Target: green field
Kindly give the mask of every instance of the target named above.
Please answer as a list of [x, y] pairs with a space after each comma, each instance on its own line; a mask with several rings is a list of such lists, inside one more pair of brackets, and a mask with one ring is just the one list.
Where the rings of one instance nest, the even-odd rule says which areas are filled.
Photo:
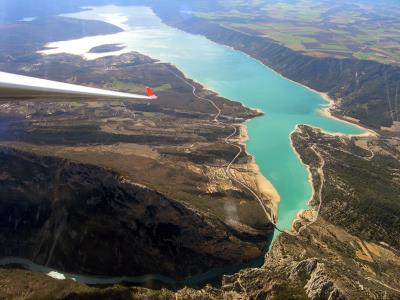
[[382, 63], [395, 64], [400, 64], [400, 2], [387, 0], [376, 2], [365, 0], [355, 0], [350, 3], [343, 0], [312, 0], [280, 0], [276, 1], [268, 0], [249, 1], [239, 0], [226, 1], [220, 0], [220, 10], [211, 12], [204, 11], [194, 13], [197, 16], [249, 34], [260, 35], [274, 40], [281, 44], [298, 51], [311, 55], [323, 57], [354, 57], [360, 59], [374, 60]]

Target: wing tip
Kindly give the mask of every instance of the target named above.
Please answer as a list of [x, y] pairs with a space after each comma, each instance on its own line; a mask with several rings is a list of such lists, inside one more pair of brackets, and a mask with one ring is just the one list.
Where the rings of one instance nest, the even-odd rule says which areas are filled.
[[151, 99], [156, 99], [158, 98], [154, 93], [152, 89], [148, 86], [146, 86], [146, 90], [147, 96]]

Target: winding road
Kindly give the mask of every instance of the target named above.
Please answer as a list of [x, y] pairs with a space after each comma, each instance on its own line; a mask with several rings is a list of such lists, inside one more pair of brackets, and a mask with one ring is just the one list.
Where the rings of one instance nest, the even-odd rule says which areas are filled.
[[276, 221], [267, 208], [264, 202], [251, 187], [237, 179], [231, 172], [231, 168], [238, 158], [243, 152], [243, 147], [234, 143], [229, 140], [236, 135], [238, 131], [237, 126], [231, 124], [227, 124], [219, 120], [222, 113], [221, 109], [211, 99], [205, 98], [200, 96], [196, 94], [197, 89], [194, 85], [184, 78], [171, 70], [167, 70], [171, 73], [192, 88], [192, 93], [195, 98], [208, 102], [215, 108], [216, 112], [213, 118], [213, 121], [220, 125], [226, 126], [227, 125], [231, 127], [233, 131], [224, 140], [225, 143], [229, 145], [238, 149], [237, 153], [227, 166], [225, 170], [226, 175], [234, 182], [235, 182], [243, 187], [253, 195], [259, 203], [267, 217], [269, 222], [271, 222], [276, 229]]
[[[316, 150], [317, 143], [313, 143], [310, 147], [315, 154], [319, 159], [320, 163], [317, 172], [320, 178], [320, 183], [318, 192], [319, 204], [314, 219], [303, 226], [296, 232], [286, 230], [282, 230], [277, 227], [275, 218], [270, 214], [263, 201], [252, 188], [239, 180], [231, 173], [231, 168], [243, 151], [243, 148], [239, 145], [230, 141], [238, 132], [237, 126], [231, 124], [227, 124], [219, 120], [222, 113], [221, 109], [211, 100], [200, 96], [196, 94], [196, 87], [187, 80], [169, 69], [169, 71], [174, 75], [192, 88], [193, 96], [200, 100], [209, 102], [214, 107], [216, 111], [213, 121], [224, 126], [229, 125], [233, 130], [231, 134], [230, 134], [224, 139], [225, 143], [238, 149], [238, 152], [226, 167], [225, 171], [228, 178], [240, 185], [250, 192], [257, 200], [263, 209], [268, 219], [273, 225], [275, 229], [282, 233], [285, 233], [292, 236], [299, 236], [303, 230], [315, 223], [318, 219], [322, 206], [322, 192], [325, 181], [323, 169], [325, 165], [325, 161], [320, 152]], [[385, 287], [397, 292], [400, 292], [400, 291], [376, 279], [368, 277], [367, 279], [375, 282]], [[374, 158], [375, 154], [371, 149], [367, 149], [371, 153], [370, 157], [359, 157], [361, 158], [370, 161]], [[342, 149], [336, 149], [354, 155], [354, 154]], [[240, 280], [239, 283], [244, 291], [247, 292], [240, 283]]]
[[[277, 220], [272, 216], [264, 202], [254, 190], [246, 184], [236, 178], [231, 172], [231, 168], [243, 151], [243, 148], [235, 143], [230, 141], [237, 133], [237, 126], [231, 124], [227, 124], [219, 120], [222, 113], [221, 109], [210, 99], [196, 95], [197, 88], [186, 79], [171, 70], [167, 70], [186, 84], [191, 87], [193, 96], [198, 99], [210, 103], [215, 108], [216, 112], [213, 118], [213, 121], [224, 126], [229, 125], [233, 130], [231, 134], [230, 134], [224, 139], [225, 143], [238, 149], [237, 153], [227, 166], [225, 170], [228, 177], [229, 178], [250, 192], [259, 203], [268, 219], [273, 225], [276, 230], [282, 233], [285, 233], [292, 236], [297, 236], [306, 228], [312, 225], [318, 220], [322, 205], [322, 192], [325, 178], [324, 176], [323, 169], [325, 165], [325, 161], [320, 153], [316, 149], [316, 144], [312, 144], [311, 148], [320, 161], [320, 165], [317, 170], [320, 177], [320, 184], [318, 192], [319, 204], [314, 219], [309, 222], [300, 228], [299, 231], [295, 232], [287, 230], [283, 230], [278, 227], [276, 223]], [[370, 150], [372, 156], [364, 159], [371, 160], [374, 156], [374, 152]]]

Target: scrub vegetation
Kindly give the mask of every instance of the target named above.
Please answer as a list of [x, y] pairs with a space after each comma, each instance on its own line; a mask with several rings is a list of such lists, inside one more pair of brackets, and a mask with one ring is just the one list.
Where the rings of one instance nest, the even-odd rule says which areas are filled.
[[[141, 274], [141, 270], [181, 277], [257, 257], [272, 229], [253, 196], [226, 176], [226, 165], [238, 151], [224, 140], [232, 131], [232, 127], [259, 114], [255, 111], [221, 97], [190, 81], [198, 90], [199, 95], [212, 99], [222, 110], [221, 123], [214, 122], [215, 111], [192, 94], [192, 88], [180, 79], [184, 75], [172, 66], [160, 63], [137, 53], [88, 61], [73, 55], [40, 56], [34, 53], [45, 43], [59, 37], [57, 30], [62, 32], [62, 39], [80, 37], [79, 27], [85, 22], [58, 18], [27, 25], [22, 23], [2, 25], [0, 29], [0, 66], [2, 70], [92, 86], [139, 92], [149, 81], [160, 97], [158, 101], [126, 101], [122, 102], [74, 99], [28, 99], [0, 103], [1, 221], [0, 249], [3, 255], [25, 255], [40, 263], [75, 272], [116, 275], [127, 272], [132, 275]], [[14, 267], [0, 269], [0, 298], [67, 299], [399, 299], [400, 254], [399, 234], [400, 144], [395, 132], [381, 130], [379, 137], [346, 137], [329, 135], [308, 126], [300, 126], [292, 136], [293, 145], [305, 164], [309, 165], [316, 192], [310, 209], [299, 214], [291, 233], [283, 233], [276, 239], [261, 268], [247, 269], [224, 277], [214, 286], [166, 290], [117, 285], [105, 287], [86, 286], [70, 280], [61, 281]], [[197, 9], [199, 18], [177, 26], [232, 46], [257, 58], [287, 77], [329, 94], [337, 100], [336, 115], [358, 117], [361, 123], [378, 129], [398, 123], [398, 68], [387, 64], [398, 64], [398, 40], [391, 30], [380, 31], [379, 22], [397, 32], [398, 9], [395, 2], [356, 1], [351, 5], [341, 1], [265, 1], [220, 0], [210, 13], [207, 1], [201, 1]], [[232, 167], [236, 175], [253, 188], [257, 188], [249, 157], [244, 151]], [[41, 36], [41, 22], [59, 24]], [[6, 47], [16, 31], [21, 38], [17, 44]], [[243, 132], [232, 137], [239, 148]], [[104, 31], [119, 32], [118, 27], [103, 27]], [[145, 287], [157, 287], [150, 280]], [[308, 55], [285, 48], [283, 44]], [[81, 249], [80, 255], [75, 258], [76, 249]], [[101, 34], [92, 28], [90, 34]], [[380, 43], [373, 44], [378, 34]], [[383, 62], [360, 61], [356, 58]], [[28, 39], [32, 34], [37, 43]]]
[[[302, 126], [293, 136], [293, 142], [303, 161], [312, 168], [317, 168], [320, 163], [310, 146], [314, 145], [325, 161], [324, 168], [325, 183], [323, 187], [323, 203], [321, 214], [325, 219], [342, 227], [351, 233], [369, 241], [378, 243], [382, 242], [396, 249], [400, 250], [400, 194], [400, 144], [398, 140], [383, 137], [377, 138], [359, 137], [338, 139], [307, 126]], [[315, 189], [319, 190], [319, 180], [314, 180]], [[318, 203], [318, 199], [314, 199], [314, 203]]]
[[[176, 75], [184, 77], [176, 68], [137, 53], [131, 53], [114, 57], [110, 56], [91, 61], [85, 60], [78, 56], [64, 54], [44, 57], [32, 57], [29, 62], [24, 60], [2, 63], [2, 70], [37, 77], [47, 76], [55, 80], [96, 87], [117, 89], [126, 92], [134, 91], [143, 93], [150, 82], [159, 96], [158, 100], [109, 101], [69, 99], [30, 99], [24, 102], [3, 102], [0, 107], [0, 142], [3, 146], [24, 151], [8, 159], [6, 150], [2, 163], [4, 167], [8, 160], [17, 161], [17, 156], [24, 156], [26, 152], [36, 154], [39, 163], [30, 168], [37, 173], [36, 168], [41, 169], [40, 162], [43, 156], [65, 159], [83, 164], [82, 169], [98, 166], [116, 173], [124, 180], [148, 188], [150, 193], [158, 193], [183, 205], [179, 210], [187, 209], [206, 218], [223, 232], [231, 232], [225, 237], [234, 241], [231, 253], [240, 253], [244, 261], [259, 256], [272, 228], [257, 200], [248, 191], [244, 190], [227, 176], [225, 169], [238, 152], [238, 148], [224, 141], [243, 120], [257, 116], [259, 112], [243, 107], [240, 103], [228, 101], [192, 82], [197, 88], [200, 95], [212, 99], [222, 110], [224, 122], [214, 122], [215, 109], [208, 102], [200, 101], [193, 96], [191, 87]], [[250, 167], [251, 157], [243, 152], [233, 166], [236, 176], [256, 190], [255, 174]], [[198, 270], [186, 262], [176, 260], [171, 257], [164, 261], [177, 266], [161, 268], [161, 260], [156, 267], [165, 274], [181, 276], [208, 270], [202, 267]], [[64, 260], [57, 255], [51, 265], [63, 268], [66, 264], [72, 268], [68, 271], [96, 273], [96, 268], [90, 269], [84, 262], [74, 266], [67, 262], [57, 265]], [[11, 182], [4, 181], [0, 204], [7, 207], [14, 192]], [[157, 273], [156, 269], [151, 270], [151, 264], [136, 263], [133, 274]], [[209, 268], [226, 265], [235, 265], [242, 258], [230, 260], [224, 258], [219, 262], [210, 260]], [[36, 201], [26, 189], [20, 201], [24, 202]], [[210, 257], [213, 248], [217, 245], [200, 246]], [[68, 177], [61, 179], [74, 190], [79, 190]], [[99, 182], [108, 195], [114, 189], [108, 187], [108, 182]], [[150, 207], [158, 205], [149, 203], [149, 219], [158, 219]], [[6, 178], [16, 178], [23, 175], [14, 173], [11, 168]], [[146, 216], [138, 216], [137, 221], [141, 223], [145, 222], [147, 230]], [[142, 241], [142, 246], [150, 251], [149, 241]], [[45, 263], [38, 257], [30, 257], [40, 263]], [[159, 241], [154, 246], [156, 250], [163, 243]], [[121, 253], [130, 247], [121, 245]], [[52, 194], [52, 191], [43, 191], [43, 195]], [[20, 254], [27, 257], [22, 246]], [[119, 225], [111, 225], [110, 230], [116, 229]], [[64, 256], [64, 250], [59, 250], [58, 255]], [[72, 197], [70, 201], [78, 201], [79, 197]], [[232, 137], [237, 143], [240, 135]], [[95, 229], [98, 222], [92, 217]], [[166, 223], [180, 222], [179, 218]], [[7, 224], [3, 224], [4, 231], [8, 231]], [[82, 181], [91, 180], [83, 175]], [[88, 217], [94, 211], [89, 208]], [[52, 211], [49, 216], [58, 217]], [[116, 211], [115, 218], [122, 216]], [[62, 160], [58, 168], [63, 169]], [[11, 246], [6, 243], [3, 249]], [[178, 264], [185, 267], [177, 269]], [[156, 238], [163, 238], [159, 233]]]
[[[87, 35], [101, 34], [101, 30], [119, 32], [118, 28], [98, 22], [73, 21], [63, 18], [54, 18], [29, 25], [16, 23], [12, 26], [1, 28], [2, 50], [0, 58], [0, 67], [2, 71], [101, 88], [115, 89], [125, 92], [145, 93], [145, 86], [150, 85], [159, 96], [158, 100], [138, 100], [112, 101], [74, 97], [0, 98], [0, 161], [1, 166], [0, 213], [3, 217], [0, 226], [1, 255], [26, 257], [38, 263], [73, 273], [111, 275], [138, 275], [157, 273], [179, 278], [201, 273], [216, 268], [236, 265], [259, 258], [266, 243], [271, 236], [273, 228], [257, 198], [227, 175], [226, 167], [238, 153], [244, 134], [240, 128], [241, 123], [262, 113], [219, 96], [187, 78], [173, 66], [134, 52], [118, 56], [110, 56], [88, 61], [79, 56], [63, 54], [44, 57], [36, 53], [47, 42], [58, 38], [56, 31], [65, 26], [61, 39], [77, 38], [88, 27]], [[266, 203], [272, 200], [258, 189], [257, 176], [251, 157], [243, 151], [230, 167], [237, 177], [258, 194]], [[215, 116], [219, 112], [209, 101], [202, 101], [195, 97], [192, 86], [196, 87], [197, 95], [207, 98], [220, 108], [221, 115], [216, 123]], [[48, 29], [51, 33], [39, 30], [41, 23], [56, 25]], [[21, 37], [10, 47], [5, 41], [13, 39], [14, 33]], [[71, 252], [80, 247], [84, 253], [77, 258]], [[107, 242], [101, 243], [92, 236], [102, 237]], [[97, 23], [103, 24], [97, 32], [93, 29]], [[30, 42], [28, 38], [35, 35], [35, 42]], [[14, 184], [23, 181], [24, 185]]]

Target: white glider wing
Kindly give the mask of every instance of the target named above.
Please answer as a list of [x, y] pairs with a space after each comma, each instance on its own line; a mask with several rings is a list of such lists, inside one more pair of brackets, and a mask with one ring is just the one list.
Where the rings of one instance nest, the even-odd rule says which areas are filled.
[[19, 75], [4, 72], [0, 72], [0, 99], [19, 97], [51, 97], [55, 96], [70, 97], [92, 97], [110, 99], [156, 99], [156, 97], [150, 88], [146, 87], [147, 95], [143, 95], [119, 92], [77, 85], [54, 81]]

